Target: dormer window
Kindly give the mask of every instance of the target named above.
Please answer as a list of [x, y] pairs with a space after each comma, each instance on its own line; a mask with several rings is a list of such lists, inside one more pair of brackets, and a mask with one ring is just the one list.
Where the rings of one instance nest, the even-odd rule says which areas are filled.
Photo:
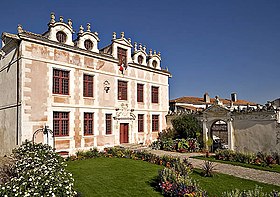
[[62, 31], [58, 31], [56, 34], [57, 41], [61, 43], [65, 43], [67, 38], [67, 35]]
[[126, 66], [127, 58], [127, 51], [126, 50], [122, 48], [118, 48], [118, 56], [119, 64], [117, 65], [121, 66], [125, 66], [126, 68], [127, 64]]
[[139, 55], [138, 58], [138, 63], [141, 64], [143, 63], [143, 56]]
[[157, 61], [155, 60], [152, 61], [152, 65], [155, 69], [157, 66]]
[[84, 41], [84, 47], [88, 50], [92, 50], [93, 46], [93, 42], [89, 39], [88, 39]]

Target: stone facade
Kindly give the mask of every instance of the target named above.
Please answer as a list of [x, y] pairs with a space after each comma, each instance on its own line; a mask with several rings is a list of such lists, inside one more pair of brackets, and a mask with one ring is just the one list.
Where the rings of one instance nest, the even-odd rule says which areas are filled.
[[[92, 31], [89, 23], [85, 29], [81, 26], [75, 41], [72, 37], [74, 32], [71, 19], [66, 24], [61, 16], [58, 22], [52, 13], [48, 31], [41, 35], [25, 31], [19, 26], [17, 35], [2, 33], [2, 52], [6, 54], [1, 56], [0, 66], [2, 71], [0, 75], [1, 85], [0, 89], [2, 93], [0, 97], [0, 120], [1, 124], [0, 131], [1, 149], [0, 154], [10, 153], [11, 149], [20, 144], [26, 139], [31, 140], [33, 136], [34, 131], [47, 125], [50, 130], [54, 130], [54, 112], [65, 112], [69, 113], [68, 122], [68, 134], [63, 136], [55, 136], [55, 147], [58, 152], [66, 152], [72, 154], [81, 149], [88, 149], [94, 147], [102, 147], [120, 145], [120, 124], [128, 124], [128, 143], [142, 143], [147, 144], [156, 139], [158, 133], [152, 130], [152, 116], [155, 115], [159, 118], [157, 127], [159, 131], [166, 127], [165, 116], [168, 111], [169, 86], [168, 81], [172, 74], [161, 68], [161, 54], [150, 51], [146, 54], [146, 47], [135, 43], [133, 48], [130, 39], [126, 39], [123, 32], [118, 39], [114, 32], [111, 44], [102, 49], [98, 48], [98, 33]], [[54, 93], [54, 70], [65, 71], [69, 74], [68, 86], [69, 90], [67, 94]], [[93, 135], [85, 135], [84, 118], [85, 113], [93, 113]], [[84, 96], [84, 75], [93, 76], [93, 96]], [[124, 81], [127, 85], [127, 99], [119, 99], [118, 81]], [[106, 134], [106, 124], [105, 114], [112, 114], [111, 124], [112, 130], [111, 134]], [[137, 84], [143, 84], [143, 101], [137, 102]], [[144, 115], [143, 132], [138, 132], [138, 114]], [[158, 102], [152, 102], [152, 86], [157, 88]], [[125, 62], [120, 63], [118, 51], [120, 47], [125, 53]], [[38, 142], [47, 142], [46, 136], [38, 134], [34, 140]], [[52, 144], [54, 139], [50, 138], [48, 143]], [[140, 54], [143, 59], [137, 58]]]

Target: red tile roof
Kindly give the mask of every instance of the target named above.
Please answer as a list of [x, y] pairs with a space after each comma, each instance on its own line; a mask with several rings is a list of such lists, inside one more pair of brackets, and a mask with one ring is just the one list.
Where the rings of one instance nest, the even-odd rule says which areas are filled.
[[[209, 104], [209, 103], [204, 102], [204, 98], [195, 97], [191, 97], [185, 96], [186, 97], [181, 97], [176, 99], [170, 100], [170, 102], [183, 103], [185, 103], [197, 105]], [[257, 105], [256, 103], [244, 100], [238, 100], [232, 104], [237, 105], [248, 105], [246, 104], [253, 105]], [[231, 101], [230, 99], [225, 99], [219, 98], [219, 99], [222, 103], [226, 105], [230, 105]], [[215, 101], [215, 99], [213, 98], [210, 99], [210, 105], [211, 103], [212, 105]]]

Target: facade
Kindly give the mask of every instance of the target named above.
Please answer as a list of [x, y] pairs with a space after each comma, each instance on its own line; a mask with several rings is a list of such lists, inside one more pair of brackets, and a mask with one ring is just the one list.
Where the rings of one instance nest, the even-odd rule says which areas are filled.
[[0, 105], [0, 154], [10, 153], [11, 149], [20, 144], [26, 139], [31, 140], [35, 131], [47, 125], [54, 134], [54, 139], [39, 132], [35, 137], [35, 141], [55, 144], [56, 151], [72, 154], [81, 149], [100, 148], [128, 143], [139, 143], [148, 144], [157, 138], [157, 133], [166, 127], [165, 117], [168, 111], [169, 86], [168, 81], [171, 75], [168, 71], [161, 68], [161, 55], [155, 51], [146, 52], [146, 47], [136, 43], [132, 46], [130, 39], [126, 39], [123, 31], [118, 39], [116, 33], [113, 32], [112, 43], [102, 49], [98, 48], [99, 37], [97, 32], [92, 31], [89, 23], [85, 30], [81, 25], [76, 40], [72, 40], [74, 32], [71, 19], [64, 23], [62, 16], [57, 22], [52, 12], [48, 31], [43, 34], [36, 34], [26, 31], [18, 25], [18, 34], [3, 33], [0, 65], [1, 69], [0, 76], [1, 88]]
[[249, 108], [258, 109], [256, 108], [261, 108], [261, 106], [253, 102], [242, 100], [237, 99], [237, 95], [236, 93], [232, 93], [230, 99], [226, 99], [220, 98], [216, 96], [216, 98], [210, 98], [209, 94], [205, 93], [203, 97], [194, 97], [188, 96], [182, 97], [175, 99], [169, 101], [170, 109], [170, 113], [186, 113], [201, 112], [212, 105], [218, 100], [218, 102], [219, 102], [228, 109], [232, 111], [235, 110], [243, 110]]

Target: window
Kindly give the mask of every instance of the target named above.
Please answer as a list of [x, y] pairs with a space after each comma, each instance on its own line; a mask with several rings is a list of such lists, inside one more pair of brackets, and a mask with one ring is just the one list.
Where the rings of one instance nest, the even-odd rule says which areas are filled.
[[143, 56], [139, 55], [138, 58], [138, 63], [141, 64], [143, 63]]
[[59, 94], [68, 95], [69, 93], [69, 71], [54, 69], [53, 72], [53, 93], [55, 94]]
[[152, 86], [152, 93], [151, 91], [152, 96], [151, 94], [152, 99], [152, 103], [158, 103], [158, 89], [160, 88]]
[[118, 53], [118, 56], [119, 64], [117, 65], [121, 66], [122, 65], [126, 66], [126, 61], [127, 57], [126, 59], [127, 54], [126, 56], [126, 50], [121, 48], [119, 48], [117, 49]]
[[93, 47], [93, 42], [90, 40], [88, 39], [84, 41], [84, 45], [87, 50], [91, 50]]
[[144, 132], [144, 115], [142, 114], [138, 114], [138, 132]]
[[106, 135], [111, 134], [112, 134], [112, 114], [106, 114]]
[[137, 84], [137, 102], [143, 102], [143, 98], [144, 96], [143, 94], [144, 90], [143, 92], [144, 86], [143, 84]]
[[63, 31], [59, 31], [56, 33], [56, 37], [58, 41], [58, 42], [63, 43], [65, 43], [67, 38], [67, 36]]
[[93, 135], [93, 127], [94, 123], [93, 125], [94, 119], [94, 113], [84, 113], [84, 135]]
[[159, 132], [159, 115], [152, 115], [152, 132]]
[[127, 100], [127, 82], [123, 81], [118, 81], [118, 100]]
[[55, 136], [69, 136], [69, 112], [53, 112], [53, 131]]
[[152, 61], [152, 65], [155, 69], [157, 66], [157, 61], [155, 60]]
[[86, 97], [93, 97], [93, 76], [84, 74], [83, 79], [83, 96]]

